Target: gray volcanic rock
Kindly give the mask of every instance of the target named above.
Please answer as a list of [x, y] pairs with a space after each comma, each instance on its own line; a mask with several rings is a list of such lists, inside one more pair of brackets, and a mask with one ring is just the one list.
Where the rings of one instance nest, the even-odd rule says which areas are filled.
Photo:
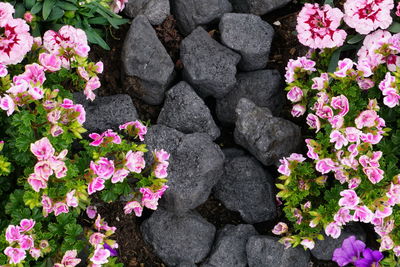
[[287, 120], [273, 116], [268, 108], [261, 108], [257, 106], [252, 102], [246, 98], [242, 98], [237, 105], [236, 112], [237, 117], [235, 130], [234, 133], [235, 142], [245, 148], [266, 166], [275, 164], [279, 164], [279, 159], [289, 155], [297, 150], [302, 140], [300, 128], [293, 123]]
[[270, 174], [265, 171], [260, 163], [252, 157], [248, 156], [240, 156], [225, 159], [224, 174], [214, 189], [214, 196], [222, 202], [226, 208], [239, 212], [244, 220], [248, 223], [257, 223], [273, 219], [276, 215], [275, 196], [273, 192], [273, 179]]
[[360, 224], [348, 224], [342, 231], [341, 235], [336, 240], [323, 234], [325, 239], [323, 240], [317, 240], [315, 244], [315, 248], [311, 252], [312, 255], [319, 260], [331, 260], [335, 249], [341, 247], [344, 240], [349, 237], [354, 235], [358, 240], [366, 241], [366, 234]]
[[146, 242], [152, 245], [156, 253], [166, 264], [174, 266], [182, 262], [189, 263], [197, 263], [203, 260], [209, 252], [212, 246], [216, 229], [212, 224], [208, 222], [195, 212], [189, 212], [182, 215], [178, 215], [161, 209], [157, 209], [150, 218], [143, 222], [141, 226], [141, 231]]
[[211, 95], [217, 98], [221, 98], [225, 95], [232, 89], [236, 82], [236, 66], [240, 59], [239, 55], [215, 41], [209, 35], [203, 28], [198, 27], [187, 37], [182, 41], [180, 53], [182, 62], [184, 66], [183, 73], [185, 80], [187, 81], [194, 87], [201, 97], [205, 97]]
[[[161, 200], [161, 205], [170, 211], [178, 213], [183, 213], [200, 205], [206, 201], [211, 192], [211, 190], [221, 177], [223, 172], [224, 155], [219, 147], [213, 143], [209, 135], [203, 133], [185, 134], [168, 127], [160, 125], [156, 125], [149, 128], [145, 141], [150, 151], [163, 148], [171, 154], [168, 169], [168, 189]], [[147, 158], [145, 162], [150, 162]]]
[[152, 25], [158, 25], [162, 23], [170, 13], [170, 5], [169, 0], [129, 0], [125, 7], [123, 11], [129, 18], [134, 18], [138, 16], [138, 15], [142, 15], [146, 16], [149, 21]]
[[218, 233], [216, 241], [214, 243], [212, 251], [208, 259], [205, 263], [200, 266], [204, 267], [247, 267], [247, 261], [246, 246], [248, 239], [252, 236], [257, 235], [257, 232], [253, 226], [249, 225], [242, 224], [237, 226], [231, 225], [227, 225], [222, 229]]
[[174, 75], [174, 64], [164, 47], [158, 38], [155, 31], [145, 16], [139, 15], [133, 20], [123, 46], [122, 55], [122, 59], [124, 75], [124, 84], [134, 95], [151, 105], [156, 105], [161, 104], [164, 98], [164, 92], [170, 84]]
[[220, 135], [220, 131], [213, 119], [209, 109], [204, 102], [186, 82], [181, 82], [166, 92], [166, 98], [164, 104], [157, 121], [158, 124], [162, 124], [180, 131], [184, 133], [193, 133], [197, 132], [202, 133], [207, 133], [214, 140]]
[[223, 44], [241, 54], [242, 58], [239, 63], [238, 68], [244, 71], [252, 71], [265, 68], [267, 65], [270, 49], [274, 34], [274, 28], [258, 16], [250, 14], [246, 14], [226, 13], [221, 19], [219, 26], [221, 34], [221, 40]]
[[195, 28], [199, 26], [208, 24], [213, 22], [219, 19], [224, 13], [228, 13], [232, 11], [232, 6], [228, 0], [171, 0], [172, 10], [175, 17], [177, 21], [179, 29], [186, 35], [190, 34]]
[[277, 241], [280, 239], [276, 238], [267, 236], [253, 236], [248, 239], [247, 245], [247, 254], [249, 267], [264, 267], [268, 266], [281, 267], [309, 267], [309, 259], [310, 257], [309, 252], [300, 247], [292, 248], [285, 249], [283, 245]]
[[127, 122], [137, 120], [138, 118], [138, 114], [130, 96], [126, 94], [120, 94], [102, 97], [97, 96], [94, 101], [86, 100], [85, 95], [81, 92], [77, 93], [74, 93], [74, 102], [82, 105], [86, 112], [86, 120], [83, 126], [90, 132], [102, 132], [111, 129], [117, 130], [118, 126]]
[[235, 123], [236, 117], [235, 110], [238, 103], [241, 98], [246, 98], [254, 102], [258, 107], [266, 107], [271, 110], [274, 115], [279, 115], [284, 102], [285, 102], [282, 86], [282, 82], [280, 74], [277, 70], [260, 70], [255, 72], [240, 73], [236, 76], [237, 82], [233, 89], [226, 95], [224, 97], [217, 100], [216, 110], [218, 119], [224, 123]]
[[232, 2], [233, 7], [236, 12], [245, 13], [251, 13], [257, 15], [263, 15], [278, 8], [282, 7], [291, 2], [291, 0], [230, 0], [231, 4]]

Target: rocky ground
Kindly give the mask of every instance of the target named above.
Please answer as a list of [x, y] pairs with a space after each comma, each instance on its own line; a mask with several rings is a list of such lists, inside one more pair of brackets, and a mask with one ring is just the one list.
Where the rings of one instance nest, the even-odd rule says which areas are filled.
[[117, 240], [120, 245], [120, 260], [127, 266], [180, 266], [226, 267], [245, 266], [255, 267], [268, 266], [336, 266], [329, 262], [333, 251], [348, 235], [355, 234], [364, 241], [367, 235], [360, 225], [351, 226], [338, 240], [329, 239], [319, 242], [311, 253], [300, 248], [285, 249], [270, 232], [274, 224], [283, 218], [275, 197], [276, 166], [280, 158], [300, 149], [303, 141], [301, 122], [292, 120], [288, 115], [284, 92], [283, 71], [288, 59], [306, 53], [303, 47], [299, 46], [294, 35], [296, 13], [301, 6], [286, 0], [130, 0], [124, 12], [126, 16], [132, 18], [132, 23], [115, 32], [110, 40], [112, 50], [106, 53], [94, 47], [91, 58], [105, 61], [105, 70], [99, 95], [93, 103], [87, 103], [79, 93], [76, 98], [87, 110], [86, 128], [90, 131], [103, 131], [128, 121], [139, 119], [152, 122], [145, 141], [150, 149], [164, 149], [171, 153], [168, 188], [156, 212], [146, 211], [140, 219], [123, 214], [122, 203], [102, 206], [100, 210], [110, 223], [118, 227]]

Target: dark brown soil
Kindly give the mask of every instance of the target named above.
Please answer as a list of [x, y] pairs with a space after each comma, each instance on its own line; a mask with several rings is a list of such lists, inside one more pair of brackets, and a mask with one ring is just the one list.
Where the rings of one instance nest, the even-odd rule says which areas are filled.
[[[132, 215], [124, 215], [123, 210], [123, 203], [117, 201], [116, 203], [106, 204], [99, 208], [99, 213], [106, 218], [109, 225], [118, 227], [115, 237], [119, 245], [119, 261], [130, 267], [156, 267], [165, 266], [162, 262], [154, 253], [151, 247], [144, 242], [139, 228], [141, 223], [151, 215], [152, 211], [146, 210], [140, 219]], [[93, 61], [103, 60], [105, 72], [101, 76], [102, 87], [98, 89], [97, 94], [103, 96], [125, 93], [131, 95], [134, 104], [138, 111], [140, 118], [145, 121], [149, 120], [152, 124], [156, 122], [161, 106], [152, 106], [144, 103], [125, 90], [122, 78], [121, 53], [124, 40], [130, 25], [124, 25], [118, 30], [114, 30], [105, 41], [111, 46], [111, 51], [105, 51], [99, 47], [93, 45], [90, 56]], [[308, 50], [299, 44], [295, 35], [296, 15], [301, 8], [301, 4], [291, 4], [262, 18], [274, 26], [275, 36], [272, 46], [268, 68], [278, 69], [284, 75], [285, 67], [289, 59], [304, 55]], [[227, 224], [239, 224], [244, 223], [238, 212], [230, 211], [212, 195], [208, 200], [196, 209], [205, 219], [220, 229]], [[156, 33], [174, 62], [178, 81], [182, 65], [179, 59], [179, 52], [180, 44], [183, 38], [176, 28], [176, 23], [173, 17], [169, 16], [162, 25], [155, 27]], [[232, 136], [233, 128], [225, 128], [221, 136], [216, 142], [222, 147], [230, 147], [235, 146]], [[254, 225], [260, 234], [270, 234], [273, 227], [278, 221], [278, 220], [261, 223]], [[337, 266], [331, 262], [318, 262], [313, 260], [313, 266], [328, 267]], [[209, 32], [212, 37], [218, 40], [219, 36], [218, 28], [214, 26]], [[288, 118], [292, 118], [288, 113], [290, 109], [288, 105], [285, 112], [282, 116]], [[206, 99], [207, 105], [211, 106], [215, 105], [214, 100]], [[278, 210], [278, 219], [284, 219]]]

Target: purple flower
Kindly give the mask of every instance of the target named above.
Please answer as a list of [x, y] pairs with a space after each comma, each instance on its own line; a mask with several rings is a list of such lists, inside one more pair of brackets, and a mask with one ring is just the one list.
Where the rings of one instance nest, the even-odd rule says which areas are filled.
[[[332, 260], [338, 263], [339, 266], [345, 266], [350, 263], [353, 263], [360, 259], [361, 254], [364, 250], [366, 246], [365, 243], [359, 240], [356, 240], [355, 236], [350, 236], [350, 237], [344, 240], [341, 248], [338, 248], [334, 251]], [[361, 265], [359, 266], [363, 266], [365, 265]]]
[[363, 252], [363, 258], [357, 260], [354, 264], [357, 267], [364, 267], [379, 266], [378, 262], [380, 262], [383, 258], [383, 254], [379, 251], [376, 250], [374, 251], [369, 248], [366, 248]]
[[110, 256], [115, 257], [113, 256], [118, 256], [118, 254], [117, 250], [116, 250], [112, 248], [111, 247], [111, 246], [106, 243], [104, 243], [103, 247], [108, 250], [110, 251]]

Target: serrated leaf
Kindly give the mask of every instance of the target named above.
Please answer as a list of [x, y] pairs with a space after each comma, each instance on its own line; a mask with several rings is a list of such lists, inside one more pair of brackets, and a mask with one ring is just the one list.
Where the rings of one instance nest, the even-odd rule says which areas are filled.
[[56, 3], [56, 0], [44, 0], [42, 12], [42, 16], [44, 20], [48, 20], [47, 19], [49, 16], [53, 8]]

